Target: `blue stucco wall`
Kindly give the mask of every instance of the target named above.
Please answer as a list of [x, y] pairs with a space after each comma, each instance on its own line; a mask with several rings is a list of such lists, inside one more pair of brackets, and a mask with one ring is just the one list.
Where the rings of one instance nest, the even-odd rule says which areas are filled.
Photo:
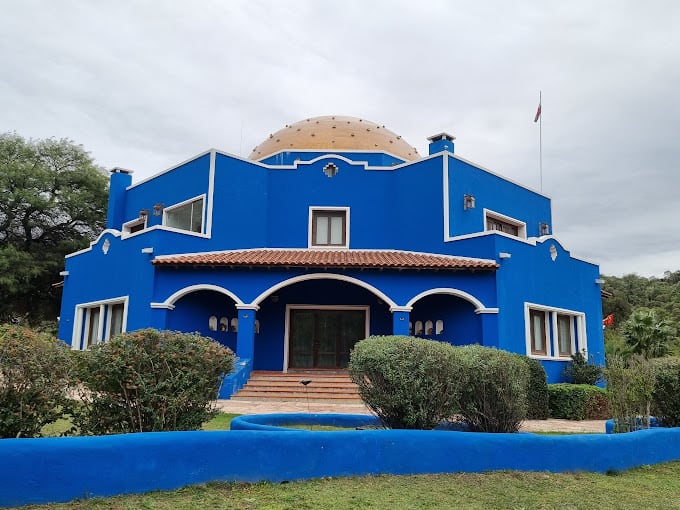
[[[612, 435], [602, 434], [543, 436], [531, 434], [491, 434], [439, 431], [370, 430], [360, 431], [316, 432], [297, 430], [293, 432], [241, 430], [236, 431], [147, 433], [91, 437], [0, 440], [0, 473], [3, 483], [0, 493], [0, 506], [67, 501], [77, 498], [102, 497], [120, 494], [173, 489], [187, 485], [213, 481], [276, 482], [324, 477], [399, 474], [482, 472], [498, 470], [548, 471], [553, 472], [592, 471], [601, 473], [680, 459], [680, 429], [653, 429], [633, 433]], [[350, 436], [352, 448], [347, 448]]]

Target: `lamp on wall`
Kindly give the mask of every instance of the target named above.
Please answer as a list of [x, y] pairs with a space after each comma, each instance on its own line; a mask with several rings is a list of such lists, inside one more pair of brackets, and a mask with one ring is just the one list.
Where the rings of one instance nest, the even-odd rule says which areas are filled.
[[149, 214], [149, 210], [147, 209], [141, 209], [139, 213], [139, 218], [143, 220], [143, 219], [147, 218]]
[[153, 215], [155, 216], [159, 216], [161, 215], [164, 208], [164, 204], [162, 203], [156, 203], [153, 207]]
[[550, 229], [548, 224], [544, 222], [541, 222], [539, 225], [539, 231], [541, 236], [548, 235], [549, 235], [550, 231]]
[[475, 197], [472, 195], [464, 194], [464, 210], [473, 209], [475, 208]]

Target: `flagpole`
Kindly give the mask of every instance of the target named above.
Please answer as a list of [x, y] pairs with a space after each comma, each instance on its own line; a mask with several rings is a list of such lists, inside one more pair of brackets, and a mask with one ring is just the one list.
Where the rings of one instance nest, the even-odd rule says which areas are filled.
[[[539, 159], [540, 181], [540, 191], [542, 192], [543, 179], [542, 162], [542, 112], [541, 110], [539, 117]], [[542, 110], [542, 91], [539, 90], [539, 107]]]

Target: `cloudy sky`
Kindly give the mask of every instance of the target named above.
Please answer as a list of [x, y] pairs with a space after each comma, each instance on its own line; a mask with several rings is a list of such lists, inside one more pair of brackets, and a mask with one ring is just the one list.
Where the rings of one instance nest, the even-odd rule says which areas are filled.
[[[680, 2], [675, 0], [619, 1], [466, 1], [268, 0], [132, 1], [0, 0], [0, 132], [14, 131], [27, 138], [66, 137], [84, 146], [101, 166], [132, 168], [137, 181], [212, 147], [245, 156], [272, 132], [305, 117], [332, 114], [353, 115], [384, 124], [426, 154], [426, 137], [444, 130], [455, 135], [457, 154], [552, 197], [554, 233], [573, 255], [600, 263], [603, 274], [661, 276], [665, 270], [680, 270]], [[543, 93], [543, 180], [539, 171], [539, 126], [533, 122], [540, 89]]]

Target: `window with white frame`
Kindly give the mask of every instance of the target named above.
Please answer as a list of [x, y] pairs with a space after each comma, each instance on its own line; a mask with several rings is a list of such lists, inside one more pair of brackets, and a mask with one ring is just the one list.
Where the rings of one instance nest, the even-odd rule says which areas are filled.
[[525, 223], [510, 217], [487, 210], [485, 210], [485, 231], [496, 231], [526, 239], [526, 225]]
[[125, 331], [127, 315], [127, 298], [118, 298], [118, 299], [78, 305], [76, 311], [72, 348], [84, 350], [93, 345], [104, 342], [116, 335]]
[[310, 211], [310, 247], [332, 247], [341, 248], [348, 247], [348, 208], [339, 209], [327, 208], [312, 208]]
[[166, 208], [163, 213], [164, 215], [163, 224], [168, 227], [198, 233], [202, 233], [203, 227], [203, 220], [204, 198], [200, 197]]
[[572, 355], [578, 351], [587, 351], [587, 342], [585, 330], [585, 315], [579, 312], [526, 303], [525, 308], [526, 334], [526, 354], [533, 357], [569, 360]]
[[128, 236], [146, 229], [147, 225], [147, 220], [146, 216], [144, 217], [129, 221], [123, 224], [123, 235]]

